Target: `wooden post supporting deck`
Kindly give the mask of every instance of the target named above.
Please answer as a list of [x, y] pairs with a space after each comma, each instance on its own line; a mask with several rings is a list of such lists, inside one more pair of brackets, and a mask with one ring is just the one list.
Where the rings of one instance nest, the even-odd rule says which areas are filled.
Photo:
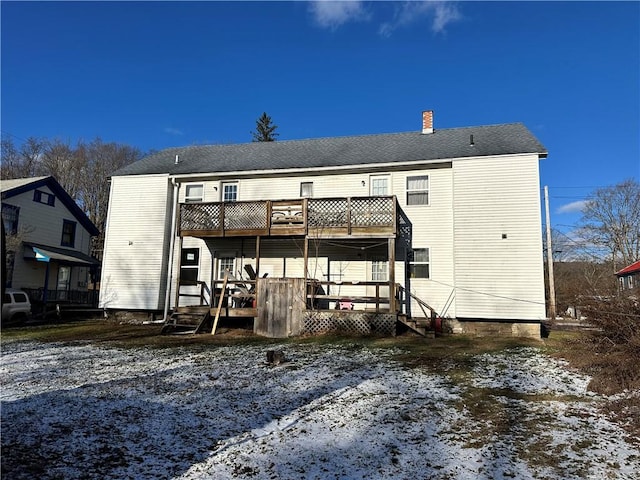
[[219, 299], [215, 317], [211, 333], [213, 335], [215, 335], [219, 318], [224, 300], [226, 296], [226, 289], [228, 278], [228, 273], [225, 272], [225, 275]]
[[389, 274], [389, 312], [392, 313], [396, 312], [397, 308], [396, 304], [395, 285], [395, 238], [389, 238], [388, 241]]

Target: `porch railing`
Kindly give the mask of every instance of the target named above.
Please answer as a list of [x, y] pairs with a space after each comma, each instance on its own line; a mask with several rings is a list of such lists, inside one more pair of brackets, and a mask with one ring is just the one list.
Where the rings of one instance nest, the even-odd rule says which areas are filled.
[[393, 236], [406, 224], [406, 218], [399, 207], [395, 196], [376, 196], [370, 197], [314, 198], [303, 198], [288, 200], [277, 200], [204, 203], [180, 203], [180, 214], [179, 227], [181, 236], [214, 237], [252, 235], [308, 235], [321, 236], [344, 235], [372, 235]]

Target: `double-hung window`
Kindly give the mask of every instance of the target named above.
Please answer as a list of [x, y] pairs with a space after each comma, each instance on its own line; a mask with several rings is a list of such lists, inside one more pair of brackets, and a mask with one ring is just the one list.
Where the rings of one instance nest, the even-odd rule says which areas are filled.
[[428, 248], [415, 248], [413, 252], [409, 267], [410, 271], [410, 278], [421, 278], [430, 279], [430, 252]]
[[202, 202], [204, 199], [204, 184], [188, 184], [185, 188], [185, 203], [193, 203]]
[[8, 235], [13, 235], [17, 234], [18, 228], [18, 224], [19, 214], [20, 208], [12, 205], [3, 203], [1, 208], [2, 214], [2, 220], [4, 223], [5, 233]]
[[407, 194], [406, 203], [408, 205], [429, 205], [429, 177], [425, 175], [423, 176], [413, 176], [407, 177], [406, 188], [406, 196]]
[[61, 246], [69, 247], [73, 248], [75, 246], [76, 222], [71, 221], [67, 220], [63, 220], [62, 236], [61, 241]]

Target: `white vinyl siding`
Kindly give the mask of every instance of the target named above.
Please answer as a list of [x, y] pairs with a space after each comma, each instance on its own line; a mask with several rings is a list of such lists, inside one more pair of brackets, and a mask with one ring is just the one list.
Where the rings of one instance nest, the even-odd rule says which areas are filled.
[[459, 318], [477, 318], [539, 320], [545, 318], [544, 278], [542, 260], [542, 242], [538, 161], [536, 155], [521, 155], [456, 161], [453, 165], [454, 179], [455, 253], [456, 283], [456, 313]]
[[[166, 265], [170, 243], [170, 228], [172, 189], [167, 175], [150, 175], [146, 176], [113, 177], [111, 183], [111, 192], [102, 271], [100, 295], [100, 308], [160, 310], [164, 307], [166, 284]], [[176, 250], [177, 262], [180, 252]]]

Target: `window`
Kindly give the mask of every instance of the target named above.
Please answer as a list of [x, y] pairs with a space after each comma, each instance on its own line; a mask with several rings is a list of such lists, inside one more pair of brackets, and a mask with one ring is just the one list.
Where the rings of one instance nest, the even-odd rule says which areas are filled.
[[382, 196], [389, 195], [389, 178], [388, 174], [383, 176], [370, 176], [370, 196]]
[[13, 235], [17, 234], [18, 228], [18, 224], [19, 212], [20, 208], [12, 205], [6, 204], [2, 204], [2, 220], [4, 223], [5, 233], [8, 235]]
[[234, 271], [235, 257], [220, 257], [219, 262], [218, 275], [219, 279], [224, 279], [226, 271], [229, 271], [232, 275]]
[[181, 253], [180, 280], [181, 283], [186, 282], [197, 282], [199, 275], [199, 256], [200, 250], [197, 248], [184, 248]]
[[185, 203], [191, 203], [202, 202], [204, 198], [204, 188], [203, 184], [189, 184], [191, 185], [186, 185], [185, 190]]
[[222, 186], [223, 198], [223, 202], [233, 202], [237, 201], [238, 193], [238, 183], [223, 183]]
[[409, 268], [410, 274], [410, 278], [423, 278], [427, 279], [430, 278], [430, 253], [428, 248], [421, 248], [417, 249], [414, 249], [410, 258], [410, 263]]
[[74, 222], [67, 220], [63, 220], [63, 224], [61, 244], [63, 246], [70, 247], [74, 247], [75, 245], [76, 222]]
[[301, 182], [300, 187], [300, 197], [304, 197], [311, 198], [313, 195], [313, 182]]
[[372, 261], [372, 275], [371, 277], [372, 281], [388, 281], [387, 265], [387, 261]]
[[55, 206], [55, 196], [52, 194], [39, 190], [35, 190], [34, 193], [34, 201], [40, 203], [51, 206]]
[[412, 177], [407, 177], [406, 191], [407, 195], [406, 202], [407, 205], [429, 205], [429, 176], [414, 176]]

